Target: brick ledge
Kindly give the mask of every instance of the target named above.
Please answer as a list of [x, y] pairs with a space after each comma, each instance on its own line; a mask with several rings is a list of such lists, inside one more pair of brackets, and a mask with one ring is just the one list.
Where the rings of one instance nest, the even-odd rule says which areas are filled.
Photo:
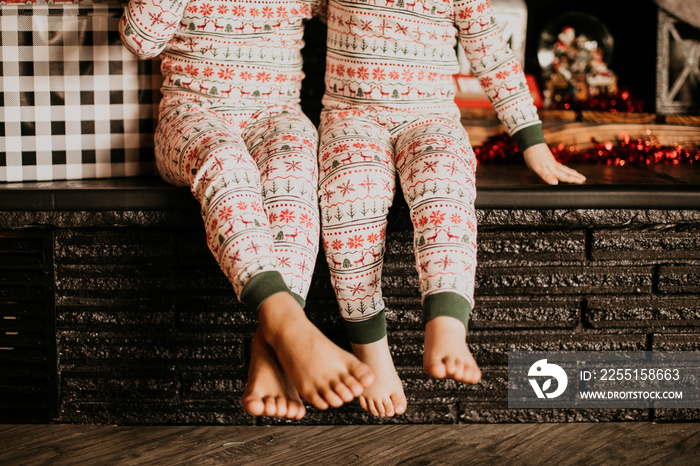
[[[561, 184], [557, 186], [547, 186], [524, 166], [516, 165], [499, 166], [485, 165], [478, 168], [476, 208], [485, 209], [567, 209], [626, 208], [661, 209], [697, 209], [700, 205], [700, 170], [699, 166], [613, 167], [592, 165], [575, 167], [589, 178], [584, 185]], [[172, 187], [155, 176], [135, 178], [9, 183], [0, 185], [0, 211], [95, 211], [188, 210], [197, 205], [187, 188]]]

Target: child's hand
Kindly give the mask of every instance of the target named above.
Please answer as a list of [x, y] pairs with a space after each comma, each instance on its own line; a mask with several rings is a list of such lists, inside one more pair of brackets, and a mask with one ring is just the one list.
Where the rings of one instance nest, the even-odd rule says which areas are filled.
[[562, 181], [572, 183], [582, 183], [587, 179], [582, 174], [556, 161], [551, 151], [545, 142], [530, 147], [522, 152], [526, 165], [546, 182], [551, 185], [555, 185]]

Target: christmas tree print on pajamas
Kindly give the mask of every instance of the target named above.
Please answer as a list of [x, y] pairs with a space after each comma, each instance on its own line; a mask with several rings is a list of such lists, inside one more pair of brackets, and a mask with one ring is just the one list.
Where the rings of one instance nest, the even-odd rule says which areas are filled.
[[[425, 309], [428, 319], [445, 312], [456, 315], [466, 324], [473, 300], [476, 253], [476, 220], [474, 210], [476, 161], [454, 100], [454, 74], [460, 71], [455, 50], [458, 41], [465, 51], [473, 70], [505, 126], [523, 149], [543, 141], [541, 125], [520, 65], [500, 33], [487, 0], [442, 1], [436, 0], [330, 0], [328, 7], [328, 46], [324, 108], [321, 119], [320, 190], [322, 236], [337, 297], [351, 337], [355, 342], [374, 341], [384, 335], [383, 320], [379, 316], [384, 307], [380, 287], [387, 214], [398, 182], [411, 210], [417, 266], [423, 298], [448, 292], [462, 298], [461, 310]], [[351, 330], [357, 322], [360, 334]]]
[[477, 223], [474, 209], [476, 160], [454, 99], [454, 76], [459, 70], [455, 46], [463, 47], [473, 71], [496, 110], [501, 122], [523, 150], [544, 142], [541, 125], [520, 65], [501, 35], [487, 0], [329, 0], [326, 75], [320, 131], [320, 200], [323, 245], [340, 309], [355, 354], [377, 373], [377, 380], [360, 398], [361, 406], [375, 415], [390, 416], [404, 412], [407, 403], [388, 348], [381, 281], [388, 212], [398, 186], [408, 204], [414, 229], [414, 246], [426, 331], [423, 366], [431, 376], [475, 384], [482, 375], [465, 342], [469, 314], [474, 305]]
[[278, 2], [182, 1], [132, 0], [126, 9], [119, 27], [125, 46], [142, 58], [160, 56], [163, 79], [159, 121], [156, 131], [156, 156], [160, 174], [172, 184], [189, 186], [202, 205], [208, 244], [239, 296], [250, 279], [258, 273], [279, 270], [290, 290], [302, 298], [306, 296], [317, 251], [316, 165], [317, 131], [299, 108], [299, 97], [302, 69], [303, 22], [311, 17], [319, 7], [318, 1]]
[[302, 307], [309, 287], [318, 251], [319, 235], [317, 129], [302, 112], [299, 100], [302, 69], [303, 24], [321, 8], [318, 0], [191, 0], [130, 0], [119, 25], [123, 44], [141, 58], [160, 56], [163, 79], [159, 118], [155, 136], [156, 162], [162, 178], [175, 185], [188, 186], [201, 205], [207, 243], [240, 300], [256, 310], [260, 324], [253, 340], [248, 382], [243, 395], [243, 407], [252, 414], [300, 419], [306, 412], [300, 396], [321, 410], [353, 400], [372, 382], [372, 371], [349, 353], [333, 345], [306, 317]]

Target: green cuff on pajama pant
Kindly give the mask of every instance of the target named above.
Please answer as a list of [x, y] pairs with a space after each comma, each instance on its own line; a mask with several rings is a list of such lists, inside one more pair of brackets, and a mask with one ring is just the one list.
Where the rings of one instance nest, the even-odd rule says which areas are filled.
[[300, 304], [302, 308], [305, 306], [305, 300], [298, 295], [290, 291], [280, 273], [276, 271], [268, 271], [257, 274], [250, 279], [241, 292], [240, 300], [249, 307], [257, 311], [263, 301], [273, 294], [280, 292], [286, 292], [292, 295], [296, 301]]
[[471, 309], [470, 303], [462, 296], [458, 294], [449, 292], [430, 294], [423, 299], [423, 319], [425, 323], [436, 317], [443, 316], [447, 316], [455, 318], [461, 321], [468, 330], [468, 321]]
[[356, 344], [368, 344], [380, 340], [386, 336], [386, 324], [385, 311], [383, 310], [369, 319], [362, 321], [350, 321], [344, 320], [346, 335], [350, 342]]

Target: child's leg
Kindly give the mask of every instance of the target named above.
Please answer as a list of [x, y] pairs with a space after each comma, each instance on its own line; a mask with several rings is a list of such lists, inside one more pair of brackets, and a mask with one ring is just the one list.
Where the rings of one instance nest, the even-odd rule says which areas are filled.
[[274, 244], [274, 251], [278, 261], [278, 268], [288, 287], [299, 299], [303, 306], [311, 281], [318, 252], [320, 223], [317, 192], [318, 188], [318, 136], [315, 126], [301, 111], [293, 107], [281, 107], [268, 110], [261, 116], [254, 115], [255, 122], [249, 125], [243, 136], [260, 172], [261, 190]]
[[[317, 133], [315, 127], [298, 109], [293, 108], [269, 109], [253, 117], [256, 121], [247, 128], [243, 135], [250, 151], [259, 167], [265, 209], [269, 219], [280, 271], [287, 285], [302, 306], [309, 288], [318, 251], [319, 227], [317, 192], [318, 186]], [[360, 394], [367, 379], [362, 376], [370, 371], [353, 357], [333, 344], [297, 310], [293, 315], [284, 315], [284, 303], [289, 297], [282, 294], [265, 301], [260, 308], [259, 347], [274, 345], [276, 365], [283, 367], [292, 384], [299, 388], [303, 397], [319, 408], [336, 407]], [[278, 399], [285, 399], [276, 391], [280, 385], [270, 379], [269, 363], [258, 371], [251, 371], [243, 403], [253, 410], [275, 394]]]
[[[293, 417], [303, 416], [303, 409], [296, 391], [290, 391], [285, 375], [302, 396], [321, 409], [350, 400], [361, 393], [363, 385], [371, 383], [371, 370], [351, 355], [331, 343], [306, 318], [297, 296], [291, 293], [279, 269], [273, 238], [261, 194], [260, 173], [243, 140], [230, 125], [216, 113], [202, 109], [189, 109], [162, 119], [158, 134], [171, 136], [170, 141], [163, 137], [157, 147], [159, 168], [164, 178], [178, 184], [190, 184], [201, 205], [209, 246], [242, 301], [258, 311], [261, 324], [259, 336], [255, 341], [251, 367], [254, 381], [246, 390], [245, 406], [251, 413]], [[270, 356], [270, 351], [276, 354], [279, 365]]]
[[375, 375], [375, 383], [366, 390], [360, 398], [361, 406], [375, 415], [390, 416], [405, 411], [406, 402], [401, 383], [395, 370], [387, 342], [384, 315], [384, 304], [381, 294], [381, 273], [384, 250], [387, 212], [392, 202], [395, 188], [395, 178], [389, 134], [381, 126], [364, 120], [343, 118], [333, 120], [331, 112], [325, 112], [320, 153], [321, 180], [320, 185], [322, 235], [332, 282], [346, 326], [346, 331], [356, 356], [371, 367]]
[[403, 191], [409, 206], [414, 227], [414, 241], [426, 326], [424, 368], [431, 375], [438, 378], [452, 378], [459, 381], [474, 383], [480, 379], [480, 371], [466, 344], [467, 319], [473, 306], [474, 279], [476, 260], [475, 174], [476, 162], [465, 131], [460, 124], [440, 117], [428, 118], [410, 126], [399, 136], [396, 146], [397, 168]]
[[253, 277], [258, 277], [253, 281], [265, 283], [264, 277], [270, 277], [271, 289], [265, 291], [269, 294], [279, 291], [285, 291], [286, 287], [279, 273], [268, 221], [262, 202], [258, 169], [238, 131], [214, 111], [199, 107], [180, 106], [163, 115], [156, 131], [156, 155], [159, 170], [163, 178], [174, 184], [188, 186], [201, 205], [201, 212], [204, 222], [207, 244], [232, 285], [238, 297], [247, 304], [257, 307], [261, 301], [260, 293], [250, 293], [260, 286], [243, 292]]

